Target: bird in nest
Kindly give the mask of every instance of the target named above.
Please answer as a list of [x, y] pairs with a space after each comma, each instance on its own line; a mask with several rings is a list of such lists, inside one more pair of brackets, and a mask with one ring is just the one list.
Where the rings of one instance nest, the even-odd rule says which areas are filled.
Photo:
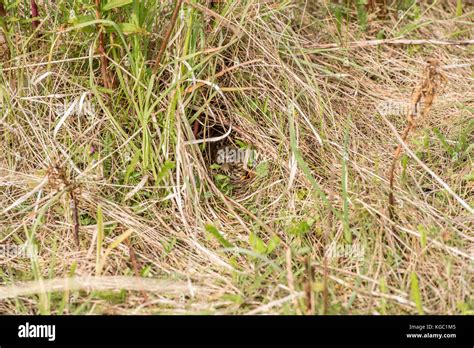
[[237, 147], [232, 144], [225, 144], [225, 145], [218, 147], [212, 162], [211, 168], [215, 178], [219, 186], [227, 186], [231, 187], [238, 186], [242, 186], [255, 177], [255, 173], [252, 169], [255, 164], [255, 152], [249, 147]]

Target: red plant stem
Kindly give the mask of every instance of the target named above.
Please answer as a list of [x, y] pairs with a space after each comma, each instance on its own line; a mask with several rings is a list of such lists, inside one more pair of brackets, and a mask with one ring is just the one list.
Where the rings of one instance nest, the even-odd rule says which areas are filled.
[[199, 124], [198, 120], [196, 120], [193, 125], [193, 133], [195, 138], [196, 138], [199, 132]]
[[0, 1], [0, 17], [5, 17], [6, 15], [6, 11], [4, 7], [3, 1], [1, 0]]
[[170, 37], [175, 25], [179, 10], [181, 6], [182, 2], [182, 0], [177, 0], [176, 3], [169, 26], [168, 30], [166, 33], [165, 37], [162, 42], [161, 46], [156, 58], [155, 64], [153, 70], [153, 74], [157, 72], [161, 62], [163, 56], [169, 41]]
[[[33, 18], [37, 18], [39, 15], [39, 13], [37, 5], [35, 0], [31, 0], [30, 5], [31, 3], [31, 17]], [[39, 21], [35, 19], [32, 22], [32, 26], [33, 30], [37, 29], [37, 28], [39, 25]]]
[[99, 35], [99, 51], [101, 63], [101, 72], [102, 74], [104, 87], [109, 88], [111, 88], [111, 84], [109, 79], [108, 70], [108, 62], [105, 54], [104, 35], [105, 34], [101, 31]]
[[80, 243], [79, 234], [80, 226], [77, 202], [74, 192], [74, 187], [72, 187], [69, 192], [70, 198], [70, 202], [72, 210], [73, 222], [73, 232], [74, 240], [78, 248], [80, 247]]
[[[135, 274], [136, 277], [140, 277], [139, 265], [138, 262], [136, 254], [132, 245], [129, 238], [125, 239], [125, 243], [128, 247], [130, 256], [130, 259], [132, 263], [133, 270]], [[143, 302], [147, 302], [148, 300], [148, 296], [145, 290], [142, 290]]]
[[7, 41], [3, 43], [2, 44], [4, 53], [2, 53], [2, 57], [0, 58], [2, 61], [6, 61], [10, 60], [11, 56], [11, 47], [10, 40], [8, 36], [8, 30], [6, 20], [7, 13], [4, 6], [3, 0], [0, 0], [0, 35], [5, 37], [3, 38]]
[[[101, 28], [100, 30], [99, 35], [99, 47], [98, 47], [100, 58], [100, 65], [102, 78], [104, 87], [107, 88], [112, 88], [112, 84], [109, 78], [108, 69], [107, 71], [108, 66], [108, 62], [105, 53], [104, 34]], [[96, 19], [99, 20], [101, 19], [101, 15], [100, 10], [101, 0], [95, 0], [96, 10]]]

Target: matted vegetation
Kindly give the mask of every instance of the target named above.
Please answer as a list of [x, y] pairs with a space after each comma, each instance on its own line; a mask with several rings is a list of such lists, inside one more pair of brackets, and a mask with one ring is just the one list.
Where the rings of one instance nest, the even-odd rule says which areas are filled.
[[[167, 313], [236, 314], [473, 314], [474, 306], [472, 291], [474, 250], [473, 169], [474, 99], [473, 76], [473, 7], [466, 2], [378, 2], [282, 1], [237, 0], [233, 1], [36, 1], [38, 17], [30, 18], [32, 8], [25, 2], [1, 1], [0, 147], [0, 312], [22, 314], [132, 314]], [[216, 152], [225, 147], [244, 155], [244, 170], [216, 162]], [[388, 181], [394, 160], [393, 191]], [[389, 192], [393, 192], [392, 210], [389, 206]], [[413, 89], [422, 97], [413, 99]]]

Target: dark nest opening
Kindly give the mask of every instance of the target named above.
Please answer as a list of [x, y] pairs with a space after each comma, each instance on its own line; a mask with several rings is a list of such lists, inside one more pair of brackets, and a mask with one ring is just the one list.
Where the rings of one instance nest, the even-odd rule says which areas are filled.
[[[204, 131], [199, 132], [197, 138], [215, 139], [213, 141], [209, 141], [204, 144], [202, 149], [204, 161], [209, 174], [213, 179], [215, 184], [223, 193], [235, 195], [240, 191], [249, 185], [253, 178], [255, 177], [252, 165], [253, 155], [252, 145], [247, 142], [230, 126], [215, 123], [209, 127]], [[216, 141], [215, 138], [223, 138]]]

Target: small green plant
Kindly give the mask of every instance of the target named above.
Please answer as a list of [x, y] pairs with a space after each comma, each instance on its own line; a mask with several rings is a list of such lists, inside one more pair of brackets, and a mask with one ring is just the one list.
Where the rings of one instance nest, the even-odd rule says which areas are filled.
[[418, 314], [422, 315], [424, 313], [422, 305], [422, 299], [420, 290], [419, 285], [418, 278], [415, 272], [411, 272], [411, 299], [415, 302], [417, 310], [418, 310]]
[[212, 235], [223, 247], [228, 248], [232, 248], [233, 246], [233, 244], [226, 240], [223, 236], [215, 226], [211, 224], [206, 224], [205, 227], [206, 231]]
[[261, 238], [259, 238], [257, 234], [253, 232], [252, 231], [249, 237], [249, 243], [255, 253], [268, 255], [272, 253], [279, 245], [281, 241], [279, 237], [276, 235], [272, 236], [268, 242], [269, 243], [265, 243]]
[[362, 31], [366, 31], [368, 23], [368, 17], [367, 8], [368, 0], [356, 0], [357, 16], [358, 22], [360, 27]]

